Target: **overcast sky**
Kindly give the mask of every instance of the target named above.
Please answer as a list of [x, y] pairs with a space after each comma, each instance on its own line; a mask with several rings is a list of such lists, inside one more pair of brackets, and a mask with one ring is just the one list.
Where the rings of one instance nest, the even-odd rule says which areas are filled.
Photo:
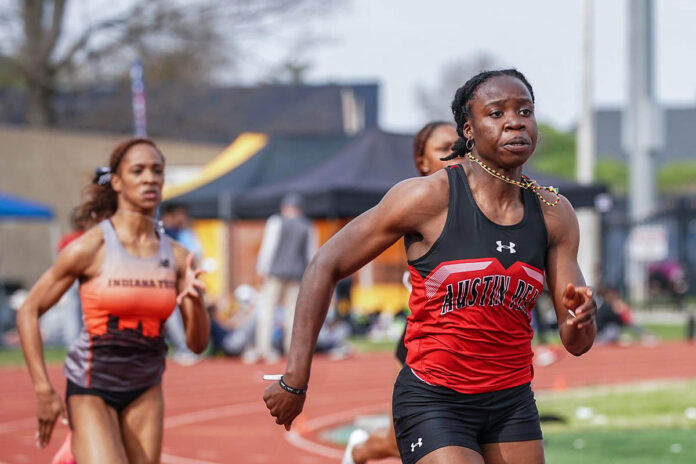
[[[307, 54], [313, 65], [310, 75], [311, 82], [340, 81], [377, 81], [381, 84], [380, 121], [382, 128], [401, 131], [416, 129], [426, 121], [416, 102], [415, 90], [418, 85], [431, 86], [437, 82], [438, 73], [446, 63], [481, 53], [492, 55], [500, 65], [516, 67], [526, 75], [535, 89], [538, 118], [562, 128], [573, 127], [579, 110], [579, 90], [581, 71], [581, 24], [582, 0], [494, 0], [490, 1], [438, 0], [353, 0], [350, 4], [329, 17], [313, 20], [314, 29], [331, 40]], [[659, 101], [671, 105], [686, 106], [696, 104], [696, 0], [655, 0], [655, 22], [656, 90]], [[626, 88], [628, 0], [594, 0], [595, 55], [594, 60], [594, 101], [597, 106], [619, 106], [625, 100]], [[257, 49], [260, 56], [271, 60], [278, 52], [276, 44], [274, 49]]]

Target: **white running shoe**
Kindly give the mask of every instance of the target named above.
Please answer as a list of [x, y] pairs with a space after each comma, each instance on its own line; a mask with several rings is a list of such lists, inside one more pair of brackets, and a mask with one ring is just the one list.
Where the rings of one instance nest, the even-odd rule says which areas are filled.
[[350, 434], [347, 445], [341, 464], [355, 464], [352, 455], [353, 448], [359, 444], [364, 443], [368, 439], [369, 435], [365, 430], [361, 429], [356, 429]]
[[172, 354], [172, 360], [176, 363], [183, 366], [191, 366], [196, 364], [200, 362], [204, 359], [203, 356], [198, 355], [190, 351], [180, 351]]

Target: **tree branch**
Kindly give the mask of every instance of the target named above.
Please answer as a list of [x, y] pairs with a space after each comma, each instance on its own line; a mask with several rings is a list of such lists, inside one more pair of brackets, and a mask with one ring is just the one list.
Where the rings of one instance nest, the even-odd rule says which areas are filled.
[[93, 26], [88, 27], [82, 34], [68, 49], [64, 56], [53, 64], [54, 70], [59, 70], [71, 62], [75, 55], [84, 48], [86, 47], [95, 32], [109, 29], [119, 27], [127, 23], [129, 16], [125, 15], [119, 18], [111, 18], [100, 22]]
[[39, 62], [43, 63], [47, 63], [50, 56], [54, 49], [58, 39], [60, 36], [62, 28], [62, 23], [65, 10], [66, 0], [55, 0], [53, 10], [52, 23], [47, 35], [44, 39], [39, 51], [38, 58]]

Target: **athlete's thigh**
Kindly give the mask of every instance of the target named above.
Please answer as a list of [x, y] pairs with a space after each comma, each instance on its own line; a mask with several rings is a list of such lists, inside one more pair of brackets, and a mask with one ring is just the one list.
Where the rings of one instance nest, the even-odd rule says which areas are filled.
[[128, 464], [128, 460], [121, 437], [117, 412], [106, 404], [102, 398], [94, 395], [71, 395], [68, 399], [70, 422], [72, 429], [72, 450], [78, 464], [87, 463]]
[[543, 440], [531, 440], [529, 441], [490, 443], [481, 445], [484, 458], [486, 464], [545, 464], [543, 444]]
[[[469, 448], [457, 446], [446, 446], [433, 451], [429, 453], [415, 463], [418, 464], [484, 464], [484, 458], [477, 452]], [[490, 464], [486, 460], [485, 464]]]
[[155, 464], [160, 462], [162, 445], [164, 404], [162, 394], [161, 383], [147, 390], [122, 411], [120, 417], [122, 434], [126, 452], [131, 463]]

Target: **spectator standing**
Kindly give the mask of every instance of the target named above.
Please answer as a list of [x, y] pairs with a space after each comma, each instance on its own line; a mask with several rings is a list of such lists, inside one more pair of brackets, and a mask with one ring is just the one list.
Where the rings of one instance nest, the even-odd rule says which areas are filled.
[[284, 314], [283, 350], [288, 353], [297, 296], [303, 274], [316, 249], [316, 235], [311, 222], [304, 214], [301, 196], [292, 193], [285, 196], [282, 201], [280, 214], [271, 216], [266, 223], [262, 244], [257, 261], [257, 273], [264, 279], [259, 302], [258, 318], [256, 330], [257, 355], [270, 363], [279, 357], [272, 344], [274, 314], [278, 304], [282, 302]]

